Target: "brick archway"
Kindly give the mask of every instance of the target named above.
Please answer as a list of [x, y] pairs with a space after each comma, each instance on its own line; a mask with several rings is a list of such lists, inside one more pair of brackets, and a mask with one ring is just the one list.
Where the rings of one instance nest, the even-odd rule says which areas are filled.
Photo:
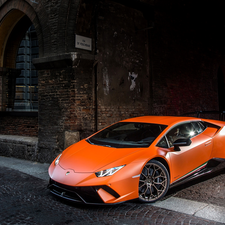
[[0, 47], [0, 93], [1, 91], [0, 100], [0, 109], [1, 117], [2, 121], [1, 134], [11, 135], [38, 136], [38, 116], [37, 112], [33, 113], [20, 112], [16, 112], [12, 113], [12, 109], [14, 108], [16, 87], [16, 78], [20, 75], [21, 71], [17, 69], [16, 65], [16, 61], [19, 47], [22, 40], [29, 27], [33, 24], [38, 35], [38, 44], [40, 41], [40, 46], [39, 50], [42, 54], [43, 45], [41, 27], [37, 18], [35, 10], [26, 2], [22, 0], [14, 1], [6, 1], [3, 5], [0, 10]]
[[[17, 53], [20, 43], [24, 35], [27, 30], [31, 25], [32, 24], [28, 17], [25, 14], [17, 23], [13, 28], [7, 38], [4, 51], [3, 61], [2, 66], [6, 68], [15, 68], [15, 65]], [[13, 12], [12, 12], [13, 14], [15, 13]]]
[[[17, 1], [13, 0], [14, 1], [9, 1], [4, 4], [0, 11], [0, 34], [1, 32], [0, 41], [0, 46], [4, 46], [0, 50], [0, 67], [15, 68], [15, 59], [17, 52], [18, 46], [24, 34], [30, 25], [33, 24], [38, 35], [39, 50], [39, 54], [42, 55], [43, 53], [43, 45], [41, 27], [38, 18], [34, 9], [27, 2], [20, 0]], [[9, 58], [11, 58], [10, 60], [9, 62]]]

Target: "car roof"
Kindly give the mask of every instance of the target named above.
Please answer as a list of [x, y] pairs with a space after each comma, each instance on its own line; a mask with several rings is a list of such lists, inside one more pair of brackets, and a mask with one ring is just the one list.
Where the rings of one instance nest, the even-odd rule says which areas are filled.
[[201, 119], [193, 117], [188, 117], [170, 116], [143, 116], [141, 117], [137, 117], [124, 120], [121, 122], [137, 122], [148, 123], [152, 123], [164, 125], [169, 125], [167, 126], [174, 124], [174, 123], [178, 123], [190, 121], [200, 121]]

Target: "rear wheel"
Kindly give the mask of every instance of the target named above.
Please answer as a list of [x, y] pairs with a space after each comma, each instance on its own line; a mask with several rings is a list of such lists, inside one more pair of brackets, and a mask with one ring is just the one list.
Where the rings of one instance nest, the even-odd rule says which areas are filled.
[[144, 167], [140, 176], [139, 185], [139, 200], [150, 203], [154, 202], [158, 200], [164, 196], [167, 192], [169, 187], [169, 183], [170, 177], [169, 179], [169, 174], [165, 166], [160, 162], [156, 160], [150, 160]]

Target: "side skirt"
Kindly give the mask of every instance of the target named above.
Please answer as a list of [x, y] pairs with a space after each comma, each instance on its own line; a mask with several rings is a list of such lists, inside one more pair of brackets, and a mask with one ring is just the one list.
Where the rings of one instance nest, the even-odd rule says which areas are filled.
[[203, 175], [205, 175], [213, 171], [214, 168], [218, 167], [221, 163], [225, 162], [225, 159], [219, 158], [216, 158], [212, 159], [207, 162], [194, 170], [177, 180], [170, 185], [170, 187], [173, 187], [189, 181], [193, 179], [195, 179]]

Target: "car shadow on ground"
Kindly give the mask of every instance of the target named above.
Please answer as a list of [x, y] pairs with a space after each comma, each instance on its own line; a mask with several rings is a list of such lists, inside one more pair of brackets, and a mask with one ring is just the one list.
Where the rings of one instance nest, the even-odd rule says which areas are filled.
[[[200, 189], [201, 184], [203, 185], [207, 185], [207, 182], [211, 180], [212, 179], [216, 179], [216, 177], [218, 177], [224, 174], [225, 174], [225, 163], [221, 163], [217, 168], [213, 169], [213, 171], [209, 173], [193, 179], [187, 182], [182, 183], [172, 187], [169, 189], [166, 195], [162, 200], [164, 200], [170, 197], [175, 196], [179, 193], [189, 188], [193, 188], [193, 189], [197, 188], [194, 186], [198, 186], [199, 191], [205, 191], [202, 189]], [[190, 196], [186, 196], [189, 197], [190, 199]], [[225, 183], [225, 180], [224, 181]]]

